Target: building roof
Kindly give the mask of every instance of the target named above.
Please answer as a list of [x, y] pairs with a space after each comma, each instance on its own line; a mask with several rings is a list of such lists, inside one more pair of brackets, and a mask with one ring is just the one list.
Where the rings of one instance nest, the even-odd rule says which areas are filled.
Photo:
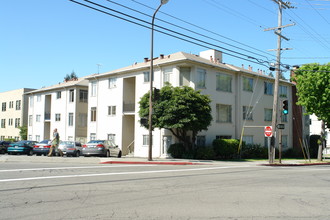
[[32, 91], [25, 93], [26, 94], [30, 94], [39, 93], [47, 91], [56, 90], [64, 88], [72, 87], [77, 86], [83, 86], [87, 87], [88, 85], [88, 79], [87, 81], [86, 77], [82, 77], [75, 80], [73, 80], [65, 81], [61, 83], [56, 84], [48, 87], [43, 87], [43, 88]]
[[[246, 69], [242, 67], [238, 67], [233, 65], [219, 62], [211, 59], [207, 59], [198, 55], [182, 52], [178, 52], [173, 54], [167, 55], [160, 55], [160, 57], [154, 58], [154, 66], [162, 66], [169, 65], [182, 62], [187, 62], [198, 63], [202, 65], [212, 66], [227, 71], [242, 73], [267, 78], [274, 81], [274, 78], [265, 74], [261, 70], [253, 71], [252, 68]], [[135, 71], [145, 70], [150, 68], [150, 59], [145, 58], [144, 62], [137, 63], [137, 62], [129, 66], [111, 71], [99, 74], [94, 74], [86, 77], [86, 79], [91, 80], [97, 78], [110, 77], [108, 76], [114, 75], [128, 73]], [[282, 81], [291, 84], [290, 82], [284, 80], [280, 80]]]

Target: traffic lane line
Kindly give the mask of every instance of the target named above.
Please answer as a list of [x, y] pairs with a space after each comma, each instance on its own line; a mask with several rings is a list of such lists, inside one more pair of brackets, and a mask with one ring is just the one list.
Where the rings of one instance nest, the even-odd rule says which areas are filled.
[[4, 179], [0, 180], [0, 182], [10, 182], [27, 181], [36, 180], [57, 179], [69, 178], [88, 177], [107, 176], [122, 175], [126, 175], [147, 174], [161, 173], [180, 172], [189, 172], [194, 171], [215, 170], [225, 169], [236, 168], [248, 168], [252, 167], [248, 165], [246, 166], [240, 166], [220, 167], [216, 167], [196, 168], [185, 169], [167, 170], [162, 170], [142, 171], [121, 172], [104, 173], [84, 174], [67, 175], [57, 176], [52, 176], [32, 177], [24, 178]]

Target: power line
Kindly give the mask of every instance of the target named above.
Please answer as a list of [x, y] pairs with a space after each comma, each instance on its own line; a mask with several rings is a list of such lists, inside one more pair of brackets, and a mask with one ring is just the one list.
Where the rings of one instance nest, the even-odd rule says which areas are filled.
[[[205, 41], [200, 40], [174, 31], [163, 27], [158, 25], [155, 25], [155, 27], [160, 28], [166, 31], [168, 31], [181, 36], [191, 39], [192, 40], [188, 40], [184, 38], [162, 31], [158, 29], [155, 29], [155, 31], [187, 42], [206, 48], [210, 49], [214, 49], [214, 47], [215, 47], [231, 52], [231, 53], [226, 52], [222, 51], [222, 53], [233, 57], [251, 62], [260, 65], [267, 67], [269, 67], [269, 65], [265, 65], [264, 63], [268, 63], [270, 62], [264, 60], [249, 56], [249, 55], [244, 54], [222, 47], [218, 45], [212, 44]], [[82, 3], [74, 0], [68, 0], [70, 1], [80, 5], [97, 11], [106, 14], [120, 19], [146, 28], [150, 29], [151, 27], [119, 16], [110, 13]], [[107, 7], [88, 0], [84, 0], [84, 1], [102, 8], [115, 12], [130, 18], [150, 25], [150, 22], [148, 22], [130, 15], [123, 13]], [[238, 55], [230, 54], [234, 53]], [[210, 46], [208, 46], [204, 45], [206, 44]], [[193, 42], [196, 41], [198, 42]], [[242, 56], [244, 57], [239, 57]], [[253, 59], [255, 60], [250, 60]]]

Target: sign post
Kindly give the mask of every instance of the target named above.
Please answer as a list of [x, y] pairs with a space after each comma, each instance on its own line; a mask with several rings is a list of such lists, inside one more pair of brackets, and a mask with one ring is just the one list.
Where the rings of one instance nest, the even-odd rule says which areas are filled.
[[273, 126], [265, 126], [264, 129], [264, 133], [265, 137], [268, 137], [268, 152], [269, 162], [271, 162], [272, 157], [271, 150], [271, 146], [270, 148], [271, 142], [271, 137], [273, 136], [272, 127]]

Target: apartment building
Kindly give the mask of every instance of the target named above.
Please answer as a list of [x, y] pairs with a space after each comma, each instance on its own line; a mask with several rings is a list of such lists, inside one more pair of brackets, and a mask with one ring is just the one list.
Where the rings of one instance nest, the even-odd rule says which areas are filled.
[[19, 134], [20, 130], [19, 127], [27, 124], [27, 120], [28, 116], [27, 112], [28, 108], [27, 104], [28, 100], [25, 94], [27, 92], [35, 90], [33, 89], [24, 88], [0, 93], [0, 101], [1, 105], [0, 118], [1, 122], [0, 131], [0, 140], [11, 139], [20, 140], [21, 138]]
[[52, 133], [55, 128], [57, 128], [60, 135], [60, 140], [72, 140], [79, 141], [86, 143], [87, 125], [88, 89], [88, 81], [83, 78], [80, 78], [76, 80], [71, 80], [48, 87], [43, 88], [26, 93], [29, 98], [28, 119], [28, 139], [31, 140], [40, 141], [46, 139], [52, 139]]
[[[153, 87], [162, 88], [167, 81], [174, 86], [180, 86], [187, 85], [210, 96], [213, 120], [207, 131], [203, 131], [198, 134], [197, 141], [198, 145], [210, 146], [213, 140], [217, 138], [234, 138], [239, 139], [242, 135], [245, 142], [251, 144], [259, 144], [267, 147], [268, 142], [264, 135], [264, 126], [271, 126], [274, 85], [274, 78], [264, 74], [260, 71], [255, 72], [250, 68], [239, 67], [222, 63], [222, 53], [214, 50], [208, 50], [197, 55], [180, 52], [165, 56], [161, 55], [154, 60], [154, 77]], [[138, 114], [140, 98], [149, 91], [150, 81], [149, 74], [150, 60], [145, 57], [144, 62], [136, 63], [124, 68], [101, 74], [95, 74], [86, 78], [89, 82], [88, 122], [87, 139], [113, 139], [122, 150], [123, 155], [132, 154], [137, 157], [148, 157], [148, 141], [149, 135], [148, 130], [140, 125], [140, 119]], [[293, 83], [281, 80], [279, 89], [280, 99], [279, 103], [285, 99], [289, 101], [289, 115], [279, 115], [278, 122], [286, 125], [282, 132], [282, 144], [284, 148], [292, 147], [292, 91]], [[155, 129], [153, 133], [153, 157], [167, 157], [167, 149], [169, 145], [178, 141], [170, 132], [164, 129]]]

